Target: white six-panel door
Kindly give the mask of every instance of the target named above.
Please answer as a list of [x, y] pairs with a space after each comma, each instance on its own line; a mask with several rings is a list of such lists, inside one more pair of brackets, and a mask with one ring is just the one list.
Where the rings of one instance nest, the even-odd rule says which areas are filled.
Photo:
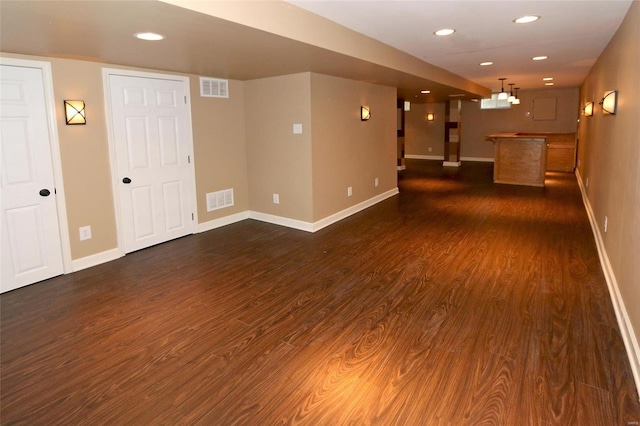
[[191, 141], [187, 127], [189, 123], [189, 113], [186, 101], [186, 89], [184, 81], [115, 75], [109, 75], [109, 85], [113, 131], [117, 168], [117, 183], [124, 250], [126, 253], [186, 235], [194, 232], [192, 201], [193, 197]]
[[42, 69], [5, 65], [0, 65], [0, 164], [1, 256], [0, 292], [4, 292], [55, 276], [63, 273], [63, 264], [48, 124], [42, 73]]

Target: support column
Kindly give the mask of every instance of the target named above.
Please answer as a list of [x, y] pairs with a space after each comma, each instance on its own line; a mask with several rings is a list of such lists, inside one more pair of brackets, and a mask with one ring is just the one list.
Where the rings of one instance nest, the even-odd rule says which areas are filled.
[[398, 99], [397, 102], [397, 145], [397, 171], [406, 170], [405, 159], [405, 137], [404, 139], [405, 131], [405, 101], [402, 99]]
[[461, 166], [460, 155], [461, 115], [461, 100], [446, 101], [445, 112], [444, 159], [443, 166], [453, 167], [457, 167]]

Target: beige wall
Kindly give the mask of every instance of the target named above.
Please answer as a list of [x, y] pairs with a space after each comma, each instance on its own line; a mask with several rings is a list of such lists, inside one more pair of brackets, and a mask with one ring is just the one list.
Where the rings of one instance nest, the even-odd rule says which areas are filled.
[[[249, 207], [245, 124], [244, 82], [229, 80], [229, 98], [209, 98], [199, 96], [199, 76], [190, 76], [190, 86], [192, 106], [192, 123], [193, 131], [198, 218], [199, 224], [229, 215], [246, 211]], [[234, 189], [234, 206], [206, 212], [206, 193], [227, 189]]]
[[[98, 63], [57, 59], [51, 59], [58, 130], [64, 183], [72, 259], [77, 259], [117, 247], [117, 241], [110, 166], [102, 84], [102, 66]], [[65, 126], [64, 112], [62, 106], [64, 99], [79, 99], [85, 101], [87, 125], [82, 126]], [[79, 241], [79, 227], [90, 225], [92, 230], [92, 239]]]
[[[595, 101], [595, 111], [592, 117], [581, 117], [579, 128], [580, 143], [578, 157], [578, 169], [603, 240], [604, 246], [635, 334], [636, 341], [640, 341], [640, 242], [640, 57], [640, 3], [635, 1], [631, 6], [623, 23], [592, 69], [580, 89], [580, 105], [584, 106], [587, 101]], [[602, 99], [604, 90], [618, 90], [618, 113], [614, 116], [604, 116], [598, 102]], [[604, 217], [608, 217], [608, 231], [604, 232]]]
[[[548, 89], [518, 91], [518, 96], [521, 100], [521, 104], [512, 106], [509, 110], [481, 110], [479, 102], [462, 102], [462, 115], [461, 157], [484, 158], [494, 158], [493, 143], [485, 141], [485, 135], [498, 132], [546, 132], [569, 133], [577, 131], [578, 107], [578, 88], [558, 89], [546, 88]], [[556, 98], [556, 120], [533, 120], [533, 103], [535, 98]]]
[[[253, 80], [245, 82], [247, 156], [248, 167], [250, 210], [257, 212], [312, 223], [311, 130], [310, 72], [292, 75]], [[293, 134], [293, 124], [302, 124], [302, 134]], [[280, 195], [280, 204], [273, 203], [273, 193]]]
[[[411, 104], [410, 111], [405, 111], [405, 156], [435, 156], [444, 159], [445, 106], [447, 106], [443, 103], [428, 103], [426, 104]], [[430, 122], [426, 120], [427, 113], [435, 113], [434, 121]]]
[[[377, 85], [317, 74], [311, 74], [311, 81], [313, 200], [313, 220], [317, 221], [397, 187], [396, 154], [397, 124], [396, 115], [396, 88]], [[360, 106], [369, 106], [371, 111], [371, 119], [367, 121], [360, 121]], [[352, 187], [353, 196], [347, 197], [347, 187]], [[378, 188], [373, 184], [376, 177], [379, 182]]]
[[[97, 63], [1, 53], [5, 57], [51, 62], [51, 64], [59, 141], [71, 253], [73, 260], [112, 249], [117, 247], [117, 238], [111, 181], [111, 177], [102, 84], [102, 65]], [[64, 117], [63, 102], [65, 100], [85, 100], [87, 124], [83, 126], [66, 126]], [[92, 229], [92, 239], [79, 241], [79, 227], [89, 225]]]
[[[72, 259], [74, 260], [117, 248], [117, 235], [113, 196], [102, 79], [102, 68], [134, 68], [92, 62], [8, 54], [2, 56], [51, 62], [57, 119]], [[199, 98], [199, 76], [190, 75], [196, 183], [199, 218], [200, 223], [247, 209], [248, 204], [244, 126], [244, 108], [243, 83], [230, 81], [230, 99]], [[64, 99], [82, 99], [86, 102], [87, 126], [65, 126], [62, 105]], [[205, 193], [229, 188], [235, 188], [235, 206], [206, 214]], [[87, 225], [92, 226], [92, 239], [80, 242], [78, 228]]]
[[[327, 76], [303, 73], [244, 82], [230, 80], [230, 99], [205, 98], [199, 97], [199, 76], [190, 75], [191, 110], [194, 144], [195, 182], [199, 224], [247, 210], [312, 223], [397, 186], [395, 166], [396, 122], [396, 89]], [[4, 54], [3, 56], [46, 61], [52, 64], [53, 81], [72, 261], [117, 248], [117, 233], [101, 68], [133, 68], [83, 61]], [[87, 126], [64, 126], [62, 106], [63, 99], [82, 99], [86, 102]], [[234, 188], [234, 206], [206, 213], [206, 193]], [[359, 121], [359, 106], [364, 103], [371, 104], [374, 118], [365, 124]], [[87, 225], [92, 227], [92, 239], [80, 242], [78, 228]], [[303, 134], [292, 134], [295, 123], [302, 124]], [[354, 196], [346, 199], [346, 186], [353, 186]], [[312, 75], [314, 103], [314, 126], [312, 130]], [[273, 193], [280, 195], [280, 204], [273, 204]], [[380, 180], [377, 189], [373, 184], [376, 177]], [[312, 168], [312, 154], [317, 155]], [[315, 146], [312, 153], [312, 134]]]

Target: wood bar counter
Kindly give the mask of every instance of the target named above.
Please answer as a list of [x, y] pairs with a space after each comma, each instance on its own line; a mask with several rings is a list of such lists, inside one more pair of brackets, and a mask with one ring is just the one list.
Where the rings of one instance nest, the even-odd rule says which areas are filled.
[[494, 178], [494, 183], [498, 183], [544, 187], [547, 156], [547, 147], [546, 138], [542, 136], [514, 133], [498, 133], [486, 136], [486, 139], [492, 141], [495, 147]]

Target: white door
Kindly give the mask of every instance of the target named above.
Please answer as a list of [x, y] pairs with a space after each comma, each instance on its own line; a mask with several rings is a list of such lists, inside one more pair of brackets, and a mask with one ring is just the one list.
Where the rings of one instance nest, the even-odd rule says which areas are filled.
[[0, 182], [1, 228], [1, 271], [0, 293], [11, 290], [64, 273], [63, 264], [48, 124], [42, 73], [42, 69], [0, 65], [0, 152], [1, 178]]
[[186, 86], [183, 81], [115, 75], [109, 75], [109, 83], [117, 170], [119, 203], [124, 251], [129, 252], [193, 233], [192, 192], [191, 140], [189, 136], [189, 111], [186, 102]]

